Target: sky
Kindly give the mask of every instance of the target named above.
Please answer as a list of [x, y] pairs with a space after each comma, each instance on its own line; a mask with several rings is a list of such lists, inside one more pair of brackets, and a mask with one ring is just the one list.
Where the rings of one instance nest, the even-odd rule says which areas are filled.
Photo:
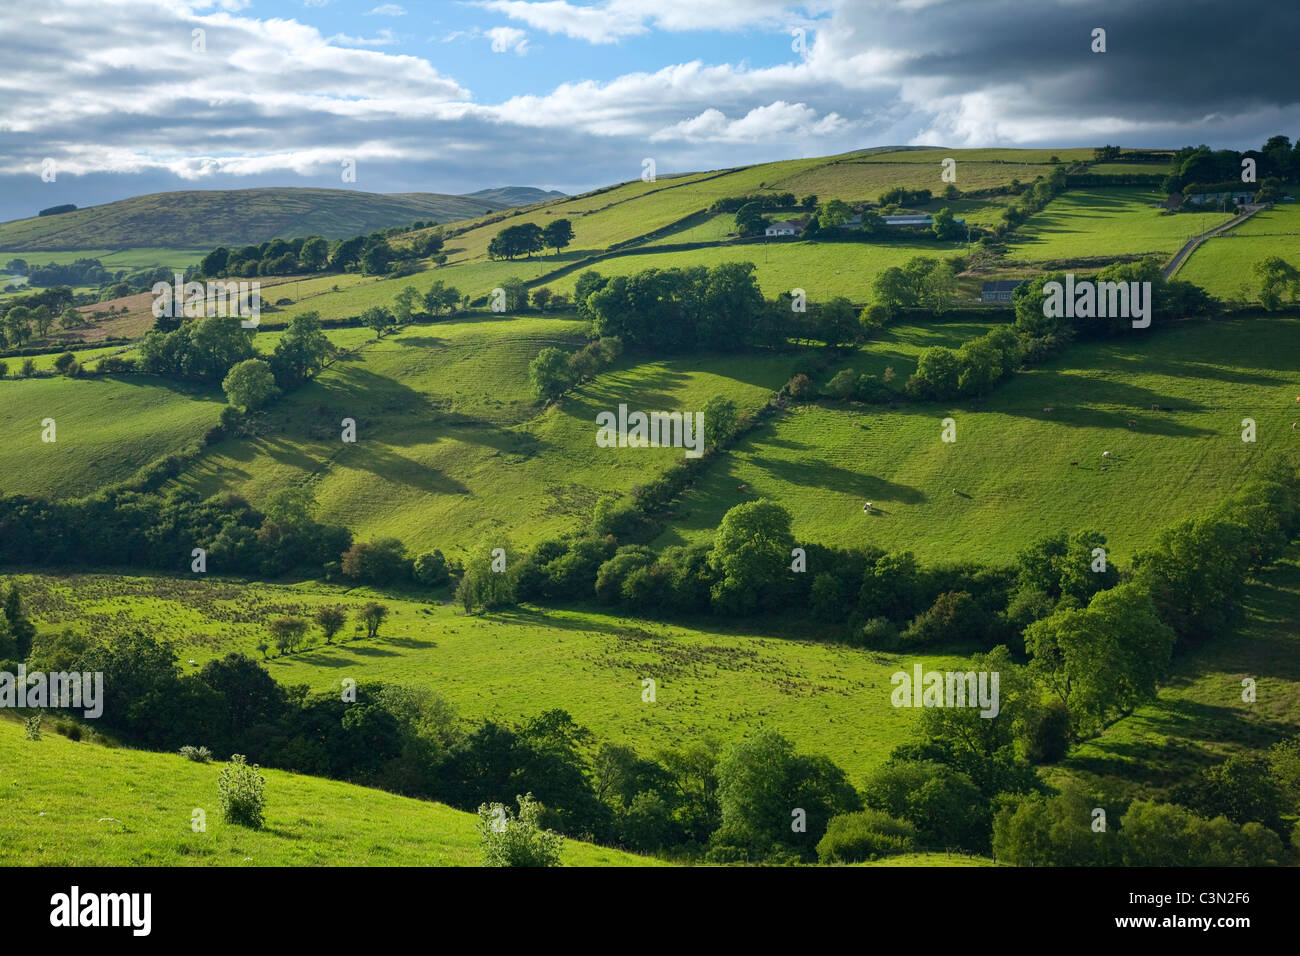
[[[1113, 143], [1129, 147], [1252, 147], [1275, 134], [1300, 136], [1300, 84], [1294, 68], [1300, 0], [1267, 0], [1237, 7], [1215, 0], [880, 0], [442, 0], [416, 3], [339, 0], [0, 0], [0, 220], [20, 218], [56, 204], [90, 205], [162, 190], [314, 185], [377, 192], [466, 192], [510, 184], [574, 192], [639, 178], [648, 158], [660, 175], [892, 145], [1068, 147]], [[1105, 52], [1094, 51], [1096, 29], [1105, 30]]]

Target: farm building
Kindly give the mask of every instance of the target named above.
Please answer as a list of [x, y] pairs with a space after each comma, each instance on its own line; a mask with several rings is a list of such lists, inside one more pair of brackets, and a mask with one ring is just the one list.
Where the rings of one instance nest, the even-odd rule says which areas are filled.
[[1014, 289], [1020, 285], [1023, 280], [996, 280], [983, 283], [981, 297], [981, 302], [1010, 302]]
[[1186, 196], [1187, 201], [1196, 204], [1227, 202], [1236, 205], [1243, 205], [1253, 202], [1255, 191], [1234, 190], [1230, 192], [1200, 193], [1191, 194]]
[[806, 226], [808, 219], [798, 219], [772, 222], [765, 229], [765, 236], [791, 236], [801, 234]]
[[[888, 226], [903, 227], [918, 227], [927, 228], [933, 226], [933, 217], [929, 215], [896, 215], [883, 217], [884, 224]], [[966, 219], [954, 217], [953, 222], [964, 225]]]

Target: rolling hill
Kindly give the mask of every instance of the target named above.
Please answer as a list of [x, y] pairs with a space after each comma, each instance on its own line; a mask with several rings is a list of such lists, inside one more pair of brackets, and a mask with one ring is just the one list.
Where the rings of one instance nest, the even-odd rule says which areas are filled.
[[341, 238], [420, 220], [452, 221], [555, 198], [556, 194], [529, 187], [502, 187], [466, 196], [432, 193], [378, 194], [353, 190], [308, 188], [269, 188], [178, 191], [150, 194], [59, 214], [0, 223], [0, 250], [42, 251], [96, 249], [112, 250], [148, 246], [209, 249], [219, 245], [239, 246], [277, 238], [316, 234], [331, 238]]

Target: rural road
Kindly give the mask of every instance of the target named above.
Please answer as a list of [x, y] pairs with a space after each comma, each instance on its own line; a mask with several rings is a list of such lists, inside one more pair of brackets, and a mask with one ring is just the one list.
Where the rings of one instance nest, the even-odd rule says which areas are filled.
[[1261, 209], [1267, 208], [1268, 204], [1251, 204], [1244, 207], [1245, 211], [1217, 227], [1190, 239], [1178, 252], [1163, 271], [1162, 278], [1167, 281], [1172, 277], [1195, 249], [1205, 240], [1220, 234], [1234, 227], [1247, 219]]

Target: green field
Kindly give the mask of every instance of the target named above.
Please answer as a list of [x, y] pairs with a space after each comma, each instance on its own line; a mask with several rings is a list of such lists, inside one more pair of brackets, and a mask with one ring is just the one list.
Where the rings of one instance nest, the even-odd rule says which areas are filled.
[[[802, 405], [760, 428], [717, 463], [680, 503], [681, 515], [657, 543], [662, 546], [710, 535], [726, 510], [743, 501], [767, 497], [791, 510], [798, 539], [832, 545], [912, 550], [925, 563], [955, 558], [1007, 565], [1025, 545], [1051, 533], [1088, 527], [1103, 531], [1116, 558], [1125, 562], [1167, 525], [1201, 510], [1240, 483], [1260, 455], [1279, 447], [1300, 449], [1292, 423], [1297, 418], [1294, 346], [1300, 323], [1295, 316], [1219, 323], [1197, 322], [1151, 336], [1075, 345], [1062, 360], [1012, 376], [982, 405], [948, 408], [926, 403], [899, 406]], [[913, 370], [897, 341], [865, 346], [871, 372], [892, 363], [901, 381]], [[1241, 420], [1249, 415], [1258, 423], [1257, 443], [1241, 442]], [[957, 442], [941, 442], [941, 419], [952, 415], [957, 423]], [[1102, 451], [1111, 451], [1115, 459], [1103, 470]], [[875, 514], [863, 515], [863, 501], [874, 501]]]
[[1054, 199], [1046, 208], [1029, 219], [1009, 245], [1006, 254], [1008, 259], [1035, 262], [1147, 254], [1158, 254], [1167, 260], [1189, 239], [1230, 219], [1229, 214], [1168, 214], [1152, 205], [1164, 198], [1163, 194], [1143, 189], [1116, 187], [1072, 190]]
[[1179, 270], [1176, 277], [1199, 285], [1215, 296], [1225, 300], [1258, 301], [1258, 281], [1250, 271], [1256, 263], [1271, 256], [1277, 256], [1300, 268], [1300, 204], [1290, 203], [1259, 212], [1223, 235], [1208, 239], [1196, 249]]
[[[206, 495], [234, 489], [256, 503], [289, 484], [309, 483], [326, 515], [362, 536], [397, 535], [418, 552], [436, 548], [459, 554], [486, 537], [525, 544], [580, 526], [602, 494], [622, 492], [683, 456], [679, 449], [649, 449], [633, 456], [595, 447], [595, 414], [623, 403], [650, 410], [698, 409], [715, 394], [728, 395], [742, 408], [757, 408], [791, 376], [796, 355], [675, 359], [638, 364], [626, 359], [560, 404], [545, 411], [533, 402], [526, 369], [541, 348], [552, 345], [572, 349], [581, 346], [583, 323], [561, 318], [472, 318], [410, 328], [364, 349], [356, 358], [339, 363], [275, 405], [259, 438], [222, 442], [177, 481]], [[343, 417], [357, 420], [358, 443], [344, 445], [339, 436]]]
[[[886, 654], [818, 641], [815, 628], [802, 637], [766, 636], [763, 623], [703, 620], [690, 626], [663, 624], [590, 611], [530, 609], [467, 618], [457, 607], [385, 595], [378, 596], [393, 612], [379, 638], [350, 640], [267, 661], [268, 672], [287, 685], [306, 683], [316, 692], [336, 691], [344, 677], [432, 688], [450, 701], [464, 717], [516, 720], [554, 708], [564, 709], [603, 740], [627, 744], [648, 755], [656, 748], [681, 745], [708, 735], [726, 743], [766, 726], [775, 728], [805, 751], [828, 755], [857, 782], [910, 736], [916, 712], [889, 706], [890, 675], [920, 659], [927, 667], [946, 668], [957, 658], [941, 654]], [[71, 627], [106, 636], [140, 627], [177, 643], [182, 661], [195, 660], [195, 666], [233, 650], [260, 659], [256, 644], [267, 637], [262, 623], [275, 615], [312, 613], [320, 604], [341, 603], [350, 610], [376, 597], [373, 592], [312, 584], [292, 586], [231, 581], [95, 575], [38, 576], [16, 577], [41, 627]], [[642, 703], [642, 679], [656, 680], [656, 703]]]
[[[437, 803], [401, 797], [373, 789], [270, 769], [265, 770], [267, 804], [265, 828], [255, 831], [222, 822], [217, 791], [221, 762], [199, 764], [181, 757], [71, 741], [55, 733], [48, 720], [41, 741], [25, 741], [21, 723], [0, 719], [0, 827], [6, 838], [0, 842], [0, 866], [477, 866], [480, 860], [475, 816]], [[659, 865], [660, 861], [566, 839], [563, 860], [568, 866], [616, 866]], [[206, 830], [194, 833], [194, 809], [204, 810]]]
[[107, 271], [126, 270], [130, 271], [165, 266], [182, 271], [187, 266], [198, 262], [210, 249], [194, 249], [159, 247], [133, 247], [124, 249], [110, 249], [106, 248], [59, 250], [29, 249], [7, 250], [0, 252], [0, 261], [7, 262], [15, 258], [24, 259], [30, 265], [66, 264], [82, 258], [98, 259]]
[[[69, 497], [85, 495], [107, 485], [126, 480], [143, 467], [201, 437], [204, 431], [217, 423], [225, 400], [218, 389], [190, 386], [148, 376], [131, 376], [120, 378], [48, 378], [0, 381], [0, 433], [6, 437], [0, 445], [0, 493]], [[42, 442], [43, 420], [51, 418], [55, 420], [55, 443]], [[11, 373], [17, 368], [10, 359]]]
[[[1192, 774], [1237, 752], [1261, 752], [1300, 727], [1300, 636], [1295, 628], [1300, 605], [1300, 546], [1293, 546], [1288, 557], [1260, 575], [1247, 591], [1247, 622], [1234, 633], [1218, 636], [1213, 644], [1179, 656], [1157, 699], [1075, 749], [1051, 776], [1056, 783], [1071, 779], [1116, 800], [1163, 791]], [[1257, 682], [1255, 703], [1242, 701], [1242, 679], [1249, 677]]]

